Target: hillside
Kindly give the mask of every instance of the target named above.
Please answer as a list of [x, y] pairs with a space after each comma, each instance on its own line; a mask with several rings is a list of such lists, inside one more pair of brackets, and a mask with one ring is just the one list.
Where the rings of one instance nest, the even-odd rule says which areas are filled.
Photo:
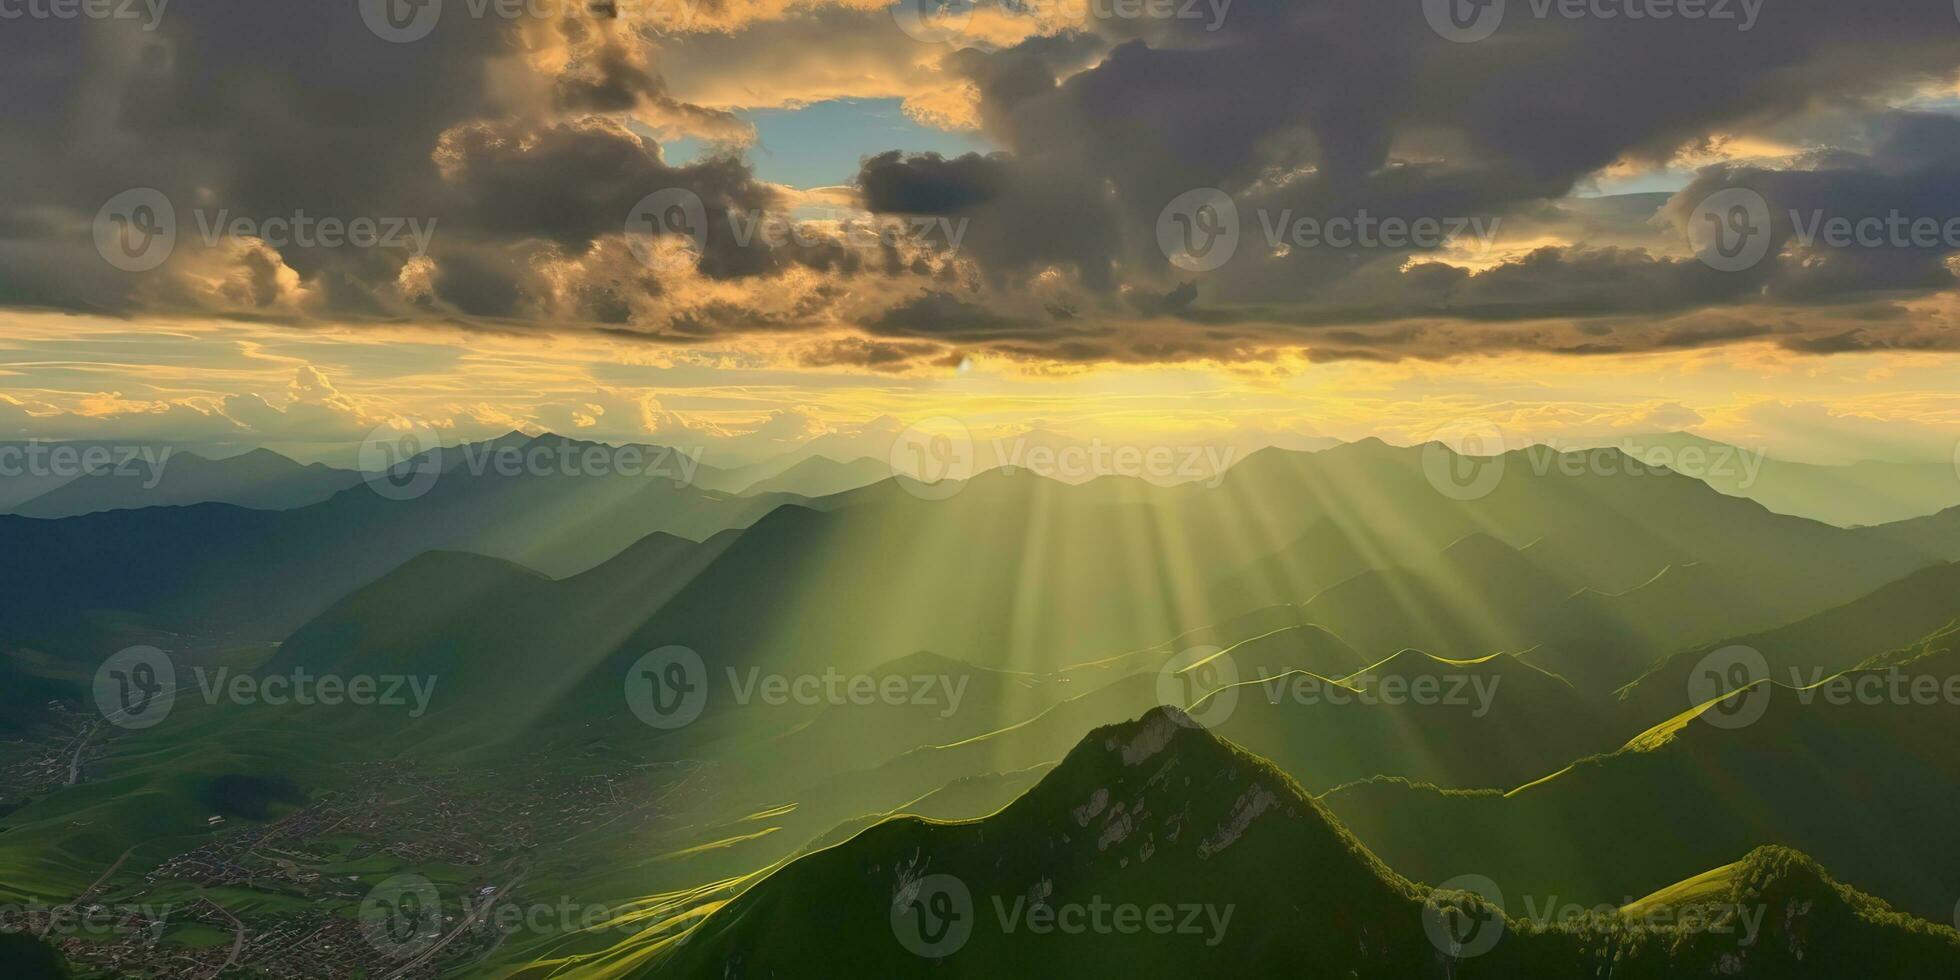
[[1683, 432], [1630, 436], [1621, 443], [1635, 447], [1634, 454], [1651, 463], [1666, 466], [1703, 481], [1723, 493], [1755, 500], [1776, 513], [1802, 516], [1844, 527], [1881, 524], [1921, 517], [1960, 504], [1960, 480], [1949, 463], [1904, 463], [1870, 460], [1832, 465], [1795, 462], [1767, 456], [1759, 449], [1747, 449]]
[[[1509, 791], [1448, 792], [1402, 780], [1376, 779], [1335, 789], [1323, 801], [1389, 864], [1416, 877], [1445, 876], [1468, 866], [1537, 894], [1558, 894], [1586, 904], [1650, 892], [1731, 855], [1770, 843], [1794, 846], [1842, 872], [1854, 885], [1913, 913], [1944, 922], [1960, 889], [1960, 848], [1947, 847], [1940, 829], [1960, 802], [1960, 759], [1950, 749], [1960, 735], [1960, 714], [1948, 703], [1864, 703], [1826, 691], [1853, 691], [1862, 678], [1887, 684], [1890, 672], [1854, 672], [1836, 688], [1804, 691], [1765, 682], [1730, 700], [1763, 711], [1761, 718], [1742, 727], [1719, 727], [1703, 718], [1715, 703], [1684, 712], [1607, 755], [1592, 757]], [[1950, 654], [1914, 662], [1902, 679], [1925, 675], [1937, 686], [1960, 672], [1960, 660]]]
[[1905, 921], [1870, 900], [1841, 888], [1799, 856], [1778, 852], [1752, 853], [1726, 881], [1727, 895], [1788, 913], [1766, 916], [1759, 938], [1667, 927], [1628, 930], [1613, 912], [1547, 924], [1508, 923], [1490, 951], [1458, 962], [1432, 943], [1424, 927], [1479, 902], [1456, 892], [1431, 897], [1386, 868], [1285, 776], [1260, 759], [1158, 710], [1137, 721], [1096, 730], [1025, 795], [991, 818], [950, 824], [903, 817], [879, 823], [836, 846], [800, 857], [717, 910], [679, 940], [659, 940], [635, 974], [654, 977], [919, 975], [994, 977], [1018, 973], [1171, 976], [1299, 971], [1329, 977], [1583, 977], [1611, 962], [1615, 977], [1697, 976], [1722, 964], [1723, 974], [1750, 977], [1836, 977], [1880, 943], [1888, 977], [1935, 977], [1960, 967], [1960, 938]]
[[1771, 679], [1786, 685], [1800, 685], [1856, 666], [1865, 659], [1913, 644], [1960, 619], [1960, 562], [1924, 568], [1847, 603], [1767, 631], [1697, 645], [1669, 657], [1616, 693], [1621, 712], [1636, 725], [1647, 724], [1685, 709], [1690, 678], [1704, 657], [1717, 650], [1740, 645], [1760, 652], [1769, 666]]
[[459, 450], [443, 457], [454, 466], [421, 497], [397, 502], [358, 485], [316, 505], [283, 511], [265, 511], [220, 504], [110, 511], [57, 520], [0, 516], [0, 550], [16, 559], [0, 571], [0, 628], [19, 645], [92, 654], [165, 634], [277, 641], [342, 597], [426, 551], [446, 549], [493, 555], [561, 578], [588, 570], [650, 534], [663, 533], [699, 540], [730, 528], [746, 526], [781, 502], [776, 496], [735, 497], [639, 476], [501, 476], [493, 467], [474, 475]]
[[340, 492], [363, 484], [363, 474], [319, 464], [304, 465], [264, 448], [216, 460], [187, 452], [174, 452], [152, 464], [138, 459], [133, 466], [113, 466], [80, 477], [14, 507], [12, 513], [27, 517], [53, 519], [110, 510], [217, 503], [262, 510], [285, 510], [319, 503]]
[[742, 488], [744, 494], [769, 493], [791, 494], [804, 497], [823, 497], [859, 488], [892, 478], [893, 472], [889, 462], [868, 457], [842, 462], [813, 454], [781, 472], [770, 475]]
[[[1393, 775], [1446, 786], [1468, 788], [1514, 784], [1586, 755], [1613, 748], [1611, 728], [1569, 684], [1505, 654], [1474, 661], [1446, 661], [1409, 650], [1340, 682], [1306, 673], [1239, 685], [1231, 694], [1236, 704], [1227, 718], [1214, 726], [1219, 734], [1272, 760], [1314, 792], [1378, 775]], [[1201, 701], [1192, 712], [1205, 719], [1207, 705]]]

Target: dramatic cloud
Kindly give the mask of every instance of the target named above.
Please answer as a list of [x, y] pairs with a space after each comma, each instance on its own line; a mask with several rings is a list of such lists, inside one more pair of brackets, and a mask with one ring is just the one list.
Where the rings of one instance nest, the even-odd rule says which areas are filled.
[[[440, 323], [505, 332], [591, 331], [681, 345], [759, 333], [820, 333], [791, 356], [806, 367], [930, 370], [979, 350], [1035, 362], [1245, 360], [1302, 347], [1316, 360], [1434, 358], [1513, 348], [1595, 355], [1771, 339], [1797, 352], [1954, 349], [1949, 318], [1925, 318], [1913, 304], [1955, 290], [1955, 243], [1943, 231], [1960, 213], [1960, 124], [1940, 106], [1905, 108], [1960, 70], [1960, 24], [1949, 4], [1919, 0], [1735, 2], [1719, 17], [1570, 17], [1514, 3], [1485, 40], [1448, 39], [1416, 0], [1263, 0], [1126, 8], [1060, 3], [982, 3], [959, 35], [907, 33], [883, 0], [754, 0], [709, 4], [546, 4], [549, 15], [509, 19], [452, 10], [421, 37], [396, 44], [363, 21], [360, 3], [208, 2], [170, 6], [157, 24], [115, 19], [19, 22], [0, 37], [0, 169], [0, 304], [132, 317], [199, 316], [289, 324]], [[912, 118], [978, 129], [999, 152], [950, 157], [870, 144], [854, 187], [820, 196], [755, 178], [755, 131], [737, 110], [862, 97], [902, 97]], [[1725, 191], [1762, 201], [1761, 255], [1730, 268], [1689, 243]], [[104, 244], [146, 245], [157, 228], [132, 191], [155, 192], [175, 212], [175, 249], [159, 267], [133, 270]], [[1687, 161], [1706, 168], [1684, 188], [1604, 198], [1574, 196], [1623, 175]], [[1936, 222], [1940, 237], [1873, 242], [1855, 222], [1892, 216]], [[1230, 232], [1229, 259], [1183, 254]], [[670, 160], [664, 145], [684, 136], [703, 150]], [[1832, 217], [1854, 222], [1849, 240], [1832, 237]]]

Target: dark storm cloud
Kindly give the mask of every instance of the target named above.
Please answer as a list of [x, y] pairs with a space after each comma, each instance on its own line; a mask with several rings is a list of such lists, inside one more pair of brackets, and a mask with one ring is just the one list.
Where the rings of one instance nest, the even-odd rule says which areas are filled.
[[[575, 17], [544, 21], [454, 15], [414, 43], [389, 44], [368, 29], [355, 2], [286, 3], [210, 0], [173, 6], [152, 32], [130, 21], [19, 20], [0, 33], [0, 171], [8, 176], [0, 207], [0, 303], [125, 314], [198, 312], [222, 316], [392, 318], [448, 313], [473, 318], [583, 318], [615, 324], [630, 318], [633, 297], [659, 295], [658, 280], [609, 265], [591, 282], [548, 283], [538, 261], [577, 262], [602, 241], [621, 239], [634, 204], [653, 191], [677, 187], [700, 196], [707, 214], [699, 271], [712, 279], [767, 275], [793, 265], [854, 272], [855, 262], [816, 240], [795, 251], [736, 241], [727, 216], [775, 207], [776, 194], [727, 153], [679, 167], [666, 164], [656, 143], [628, 127], [627, 117], [675, 122], [698, 132], [731, 134], [746, 128], [727, 114], [673, 101], [632, 35]], [[295, 216], [419, 220], [435, 229], [421, 289], [399, 286], [414, 254], [403, 249], [286, 245], [208, 249], [205, 232], [220, 215], [257, 221]], [[123, 273], [96, 256], [90, 225], [105, 200], [130, 188], [155, 188], [177, 211], [177, 243], [168, 266], [154, 273]], [[525, 60], [554, 43], [563, 46], [562, 68], [548, 78]], [[280, 263], [297, 274], [298, 287], [276, 275]], [[219, 287], [194, 289], [187, 269]]]
[[[1263, 344], [1318, 345], [1317, 357], [1430, 356], [1496, 348], [1636, 350], [1776, 337], [1793, 350], [1916, 349], [1939, 341], [1902, 317], [1847, 324], [1849, 310], [1953, 287], [1952, 247], [1838, 248], [1805, 245], [1782, 218], [1769, 257], [1744, 272], [1719, 272], [1656, 240], [1677, 237], [1703, 195], [1734, 186], [1757, 190], [1779, 213], [1960, 215], [1960, 123], [1942, 114], [1887, 112], [1908, 88], [1951, 79], [1960, 61], [1960, 23], [1943, 0], [1770, 0], [1751, 22], [1540, 17], [1518, 2], [1488, 41], [1452, 44], [1429, 26], [1419, 0], [1235, 0], [1219, 19], [1093, 17], [1085, 31], [946, 53], [940, 71], [978, 92], [977, 118], [1001, 153], [948, 157], [867, 146], [856, 190], [872, 210], [966, 221], [958, 249], [853, 248], [813, 231], [791, 248], [742, 239], [738, 217], [793, 207], [728, 149], [679, 165], [664, 160], [654, 132], [738, 140], [747, 126], [731, 114], [675, 100], [644, 35], [604, 15], [534, 22], [455, 16], [414, 44], [387, 44], [365, 28], [357, 4], [209, 0], [174, 5], [154, 32], [130, 22], [31, 21], [0, 32], [0, 173], [0, 303], [125, 314], [200, 312], [221, 316], [487, 320], [504, 329], [595, 324], [671, 340], [836, 327], [847, 298], [853, 323], [888, 346], [902, 339], [1065, 360], [1257, 357]], [[177, 204], [186, 239], [196, 235], [191, 211], [433, 218], [439, 229], [426, 257], [373, 249], [264, 246], [186, 258], [200, 275], [125, 274], [97, 258], [88, 225], [106, 198], [131, 187], [155, 187]], [[807, 292], [655, 307], [680, 298], [673, 274], [635, 264], [622, 246], [625, 217], [645, 194], [668, 187], [697, 194], [704, 210], [698, 274], [723, 284], [822, 279]], [[1616, 161], [1660, 161], [1723, 134], [1773, 133], [1788, 143], [1823, 119], [1818, 150], [1792, 168], [1724, 166], [1668, 201], [1649, 195], [1592, 203], [1567, 196]], [[1265, 239], [1287, 219], [1356, 217], [1501, 222], [1510, 243], [1563, 242], [1480, 263], [1434, 244], [1307, 248]], [[1238, 255], [1201, 273], [1174, 269], [1158, 245], [1158, 220], [1169, 201], [1203, 186], [1227, 191], [1242, 216]], [[902, 44], [884, 11], [828, 10], [825, 23], [852, 18]], [[868, 346], [833, 355], [875, 367], [886, 348]], [[1765, 311], [1776, 304], [1831, 308], [1827, 317]], [[796, 71], [822, 59], [799, 50]]]
[[[1800, 267], [1777, 260], [1745, 273], [1718, 272], [1690, 258], [1591, 242], [1590, 234], [1649, 218], [1661, 202], [1648, 195], [1628, 202], [1627, 212], [1547, 213], [1547, 208], [1603, 168], [1622, 160], [1662, 160], [1717, 133], [1744, 133], [1832, 105], [1841, 109], [1951, 75], [1960, 58], [1960, 26], [1947, 3], [1770, 2], [1745, 31], [1739, 21], [1538, 18], [1518, 3], [1492, 39], [1454, 44], [1432, 31], [1416, 1], [1239, 2], [1216, 32], [1194, 19], [1095, 20], [1108, 52], [1093, 67], [1071, 74], [1045, 38], [1002, 52], [965, 51], [946, 64], [977, 85], [985, 128], [1012, 153], [964, 162], [882, 156], [868, 160], [859, 180], [874, 207], [969, 216], [976, 230], [971, 256], [1004, 281], [1059, 264], [1073, 273], [1085, 308], [1097, 302], [1199, 323], [1254, 322], [1277, 326], [1275, 342], [1316, 340], [1283, 327], [1427, 316], [1493, 321], [1661, 314], [1770, 299], [1813, 302], [1865, 291], [1951, 288], [1940, 250], [1888, 255], [1841, 250]], [[1841, 174], [1759, 173], [1760, 182], [1820, 207], [1901, 207], [1932, 215], [1960, 214], [1940, 176], [1954, 174], [1947, 119], [1880, 117], [1879, 151], [1838, 153]], [[1548, 222], [1578, 244], [1544, 249], [1479, 273], [1419, 261], [1426, 247], [1272, 249], [1264, 236], [1279, 216], [1350, 217], [1365, 211], [1376, 218]], [[1197, 302], [1165, 303], [1192, 276], [1170, 267], [1155, 238], [1165, 204], [1199, 186], [1229, 192], [1242, 218], [1238, 256], [1198, 277]], [[1709, 177], [1670, 207], [1692, 210]]]

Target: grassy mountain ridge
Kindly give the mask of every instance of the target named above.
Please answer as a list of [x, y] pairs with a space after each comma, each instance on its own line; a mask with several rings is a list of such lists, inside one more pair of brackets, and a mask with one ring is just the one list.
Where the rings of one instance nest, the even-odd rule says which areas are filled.
[[[1960, 733], [1960, 716], [1949, 703], [1835, 703], [1823, 687], [1804, 691], [1765, 681], [1742, 693], [1682, 712], [1608, 754], [1588, 758], [1508, 792], [1449, 792], [1400, 780], [1377, 779], [1339, 787], [1323, 801], [1391, 865], [1420, 878], [1467, 866], [1542, 894], [1559, 894], [1580, 902], [1619, 901], [1716, 864], [1719, 857], [1774, 843], [1795, 847], [1842, 871], [1857, 887], [1916, 914], [1944, 919], [1960, 891], [1960, 850], [1944, 846], [1937, 826], [1960, 802], [1960, 766], [1950, 748]], [[1960, 675], [1960, 662], [1949, 656], [1914, 663], [1912, 673], [1942, 678]], [[1760, 703], [1761, 718], [1740, 728], [1719, 727], [1728, 718], [1714, 711]], [[1850, 684], [1867, 675], [1882, 680], [1889, 671], [1844, 674]]]
[[[1615, 977], [1681, 976], [1716, 969], [1728, 975], [1770, 977], [1839, 976], [1850, 963], [1884, 962], [1892, 976], [1933, 977], [1960, 966], [1960, 937], [1910, 921], [1839, 885], [1798, 854], [1762, 850], [1727, 868], [1717, 889], [1739, 907], [1764, 906], [1767, 925], [1761, 937], [1629, 925], [1616, 914], [1552, 923], [1509, 923], [1494, 947], [1474, 959], [1454, 960], [1425, 935], [1425, 922], [1451, 908], [1477, 908], [1477, 900], [1454, 894], [1432, 896], [1384, 866], [1282, 772], [1161, 709], [1135, 721], [1096, 730], [1027, 793], [991, 818], [950, 824], [907, 818], [890, 819], [785, 866], [718, 909], [680, 939], [663, 939], [619, 973], [648, 976], [916, 975], [991, 976], [1020, 972], [1186, 976], [1226, 967], [1248, 971], [1285, 970], [1344, 977], [1575, 976], [1612, 964]], [[1113, 926], [1042, 930], [1028, 909], [1045, 908], [1060, 922], [1092, 922], [1095, 909], [1137, 908], [1124, 933]], [[1135, 927], [1152, 908], [1192, 910], [1193, 929], [1180, 932], [1178, 912], [1167, 912], [1157, 932]]]
[[1716, 641], [1685, 649], [1661, 662], [1615, 693], [1621, 710], [1629, 718], [1644, 723], [1685, 708], [1690, 679], [1702, 659], [1713, 651], [1739, 645], [1759, 651], [1769, 665], [1772, 679], [1788, 685], [1819, 671], [1830, 675], [1853, 667], [1862, 661], [1934, 634], [1960, 617], [1960, 563], [1945, 563], [1923, 568], [1846, 603], [1770, 630]]

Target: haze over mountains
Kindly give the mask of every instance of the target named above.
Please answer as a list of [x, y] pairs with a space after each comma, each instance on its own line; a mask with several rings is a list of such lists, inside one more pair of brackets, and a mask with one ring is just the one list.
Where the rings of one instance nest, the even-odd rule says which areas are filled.
[[[1790, 515], [1608, 449], [1538, 461], [1526, 450], [1493, 461], [1369, 440], [1310, 452], [1264, 449], [1212, 479], [1160, 484], [1120, 475], [1066, 483], [1019, 466], [929, 486], [862, 458], [670, 475], [498, 468], [495, 452], [578, 459], [596, 444], [518, 435], [443, 457], [434, 480], [397, 500], [361, 474], [254, 457], [191, 468], [170, 493], [295, 494], [291, 507], [212, 501], [123, 508], [122, 484], [76, 481], [35, 506], [105, 509], [63, 517], [1, 516], [0, 660], [7, 730], [72, 773], [0, 808], [0, 863], [38, 871], [14, 896], [69, 902], [140, 839], [109, 880], [133, 901], [186, 846], [365, 798], [352, 773], [376, 764], [465, 772], [526, 813], [547, 799], [504, 775], [535, 761], [604, 778], [585, 806], [625, 805], [619, 785], [671, 775], [691, 788], [548, 845], [486, 847], [460, 874], [361, 843], [313, 874], [433, 874], [451, 906], [522, 869], [518, 897], [546, 888], [623, 911], [635, 928], [531, 930], [470, 954], [515, 975], [678, 976], [792, 972], [820, 937], [879, 970], [989, 976], [1028, 962], [1127, 963], [1140, 972], [1312, 962], [1346, 976], [1567, 975], [1616, 961], [1616, 975], [1830, 976], [1863, 955], [1903, 976], [1944, 976], [1960, 958], [1960, 935], [1933, 925], [1960, 895], [1960, 855], [1939, 824], [1954, 808], [1958, 676], [1960, 534], [1943, 534], [1953, 512], [1861, 529]], [[180, 667], [178, 706], [156, 729], [84, 724], [104, 657], [134, 643], [159, 647]], [[251, 679], [394, 678], [424, 685], [414, 709], [242, 702], [207, 694], [219, 669]], [[1211, 934], [1004, 931], [1032, 910], [1098, 903], [1214, 909]], [[892, 931], [929, 880], [955, 876], [975, 899], [962, 947], [922, 956]], [[1490, 916], [1429, 889], [1468, 872], [1502, 883], [1510, 924], [1493, 952], [1438, 946], [1424, 922]], [[1628, 924], [1687, 895], [1765, 911], [1760, 934]], [[211, 825], [213, 786], [286, 789]], [[333, 905], [295, 870], [239, 887]], [[1740, 647], [1758, 652], [1760, 669], [1710, 671], [1711, 656]], [[1932, 698], [1836, 698], [1827, 692], [1912, 690], [1923, 678]], [[404, 773], [385, 800], [421, 798], [435, 783]], [[692, 698], [685, 724], [655, 724], [668, 695]], [[1502, 478], [1468, 495], [1453, 477], [1496, 467]], [[1533, 919], [1551, 895], [1594, 911]], [[1740, 727], [1720, 725], [1762, 692], [1768, 706]], [[647, 657], [682, 647], [693, 660], [662, 660], [649, 695]], [[305, 503], [324, 480], [357, 482]]]

